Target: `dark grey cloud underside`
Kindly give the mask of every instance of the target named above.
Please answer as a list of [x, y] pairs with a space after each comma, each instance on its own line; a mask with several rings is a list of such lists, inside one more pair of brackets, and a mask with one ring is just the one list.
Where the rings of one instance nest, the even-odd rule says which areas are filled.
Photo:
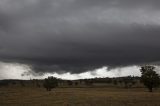
[[33, 0], [11, 0], [1, 0], [0, 3], [0, 60], [2, 61], [23, 63], [29, 65], [37, 72], [63, 72], [65, 71], [74, 73], [78, 73], [104, 66], [108, 66], [112, 67], [121, 66], [141, 64], [160, 61], [160, 23], [159, 24], [160, 14], [158, 11], [160, 10], [160, 1], [156, 0], [97, 0]]

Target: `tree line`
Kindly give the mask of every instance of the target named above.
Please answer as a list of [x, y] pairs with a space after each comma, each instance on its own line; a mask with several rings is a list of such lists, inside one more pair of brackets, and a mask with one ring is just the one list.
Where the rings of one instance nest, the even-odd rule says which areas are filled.
[[60, 87], [96, 87], [96, 84], [105, 84], [110, 86], [119, 87], [123, 87], [127, 89], [135, 87], [139, 87], [139, 85], [143, 87], [145, 86], [148, 90], [150, 92], [154, 91], [153, 90], [153, 88], [158, 88], [160, 85], [160, 77], [156, 71], [154, 66], [150, 65], [145, 65], [140, 68], [141, 76], [142, 77], [128, 76], [124, 77], [110, 78], [96, 78], [88, 79], [70, 80], [64, 80], [56, 78], [52, 76], [50, 76], [47, 78], [46, 78], [43, 80], [34, 79], [30, 80], [0, 80], [0, 87], [6, 87], [11, 85], [12, 86], [18, 86], [16, 85], [23, 87], [37, 87], [39, 88], [44, 87], [47, 91], [51, 91], [53, 88]]
[[[140, 79], [140, 80], [144, 85], [147, 89], [148, 87], [149, 92], [152, 92], [153, 90], [153, 88], [155, 88], [159, 87], [160, 83], [160, 77], [155, 70], [155, 67], [151, 65], [145, 65], [140, 68], [141, 73], [141, 77], [140, 78], [138, 77], [132, 77], [132, 76], [117, 78], [107, 78], [105, 79], [101, 78], [87, 79], [79, 80], [79, 84], [80, 83], [83, 81], [86, 85], [91, 86], [92, 86], [93, 83], [97, 82], [114, 83], [112, 84], [117, 85], [119, 82], [120, 84], [124, 83], [125, 88], [129, 88], [133, 86], [134, 84], [135, 86], [136, 80], [136, 79]], [[48, 91], [52, 91], [50, 90], [58, 86], [58, 82], [60, 82], [62, 81], [54, 77], [47, 77], [49, 78], [45, 78], [43, 85], [46, 89]], [[73, 81], [68, 80], [68, 82], [67, 80], [69, 86], [72, 86], [73, 85]], [[75, 82], [75, 85], [78, 85], [78, 82]]]

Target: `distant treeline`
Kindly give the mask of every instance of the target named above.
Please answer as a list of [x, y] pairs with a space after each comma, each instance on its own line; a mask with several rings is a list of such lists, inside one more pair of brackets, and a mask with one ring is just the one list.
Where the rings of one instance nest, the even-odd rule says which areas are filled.
[[[140, 77], [128, 76], [125, 77], [110, 78], [106, 77], [108, 78], [97, 78], [85, 79], [73, 80], [69, 80], [57, 79], [58, 85], [60, 87], [90, 87], [107, 86], [115, 86], [124, 87], [126, 88], [131, 87], [135, 85], [137, 85], [138, 88], [138, 85], [141, 86]], [[0, 87], [6, 86], [25, 87], [39, 87], [39, 88], [43, 86], [44, 80], [40, 79], [32, 79], [28, 80], [0, 80]]]
[[160, 85], [160, 78], [159, 73], [158, 75], [156, 71], [154, 71], [155, 67], [151, 65], [145, 65], [140, 68], [141, 73], [141, 77], [129, 76], [124, 77], [108, 78], [109, 77], [103, 78], [97, 78], [85, 79], [73, 80], [69, 80], [59, 79], [52, 76], [47, 76], [49, 77], [42, 80], [38, 79], [22, 80], [0, 80], [0, 87], [8, 86], [17, 87], [36, 87], [40, 88], [42, 87], [46, 88], [47, 91], [51, 91], [53, 88], [60, 87], [120, 87], [127, 88], [140, 87], [144, 87], [148, 88], [149, 92], [152, 92], [153, 90], [153, 88], [158, 88]]

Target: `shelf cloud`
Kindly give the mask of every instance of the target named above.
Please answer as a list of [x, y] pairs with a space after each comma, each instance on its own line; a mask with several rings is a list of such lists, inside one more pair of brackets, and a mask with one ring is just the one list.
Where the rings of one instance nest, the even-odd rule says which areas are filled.
[[160, 57], [160, 8], [160, 1], [156, 0], [85, 0], [13, 0], [1, 0], [0, 3], [0, 62], [24, 64], [28, 66], [36, 73], [51, 73], [55, 72], [59, 74], [67, 73], [78, 74], [104, 67], [111, 69], [119, 67], [137, 66], [142, 64], [155, 63], [159, 65]]

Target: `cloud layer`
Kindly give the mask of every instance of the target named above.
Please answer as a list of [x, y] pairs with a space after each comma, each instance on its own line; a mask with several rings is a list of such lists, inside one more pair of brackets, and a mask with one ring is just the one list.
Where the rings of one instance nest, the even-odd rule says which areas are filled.
[[67, 79], [71, 80], [80, 79], [90, 78], [101, 77], [101, 78], [106, 77], [119, 77], [132, 75], [133, 76], [139, 76], [141, 75], [139, 69], [139, 67], [135, 66], [126, 67], [121, 68], [117, 68], [110, 70], [109, 71], [108, 67], [104, 67], [97, 69], [85, 72], [84, 72], [77, 74], [73, 74], [69, 72], [64, 73], [60, 74], [55, 72], [49, 72], [41, 73], [41, 74], [34, 72], [29, 66], [22, 64], [14, 63], [8, 63], [0, 62], [0, 80], [3, 79], [43, 79], [49, 77], [47, 76], [52, 76], [63, 79]]
[[160, 41], [159, 43], [160, 35], [160, 2], [156, 0], [97, 0], [28, 0], [1, 0], [0, 3], [0, 61], [20, 63], [28, 65], [36, 72], [41, 73], [50, 72], [65, 73], [63, 72], [76, 73], [81, 73], [89, 70], [93, 70], [104, 66], [113, 67], [143, 64], [160, 61]]

